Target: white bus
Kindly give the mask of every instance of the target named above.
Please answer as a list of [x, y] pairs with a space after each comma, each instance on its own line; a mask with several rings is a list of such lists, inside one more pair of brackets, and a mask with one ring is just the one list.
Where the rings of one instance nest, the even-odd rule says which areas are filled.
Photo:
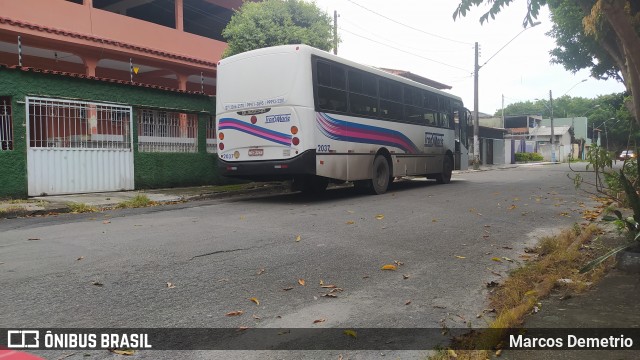
[[378, 194], [384, 193], [395, 177], [423, 175], [442, 183], [449, 183], [456, 158], [463, 169], [468, 166], [467, 133], [468, 110], [464, 108], [460, 98], [405, 78], [343, 59], [321, 50], [304, 45], [286, 45], [250, 51], [223, 59], [218, 64], [216, 112], [216, 122], [219, 168], [223, 175], [260, 181], [293, 179], [294, 188], [309, 192], [323, 192], [329, 182], [353, 182], [356, 187]]

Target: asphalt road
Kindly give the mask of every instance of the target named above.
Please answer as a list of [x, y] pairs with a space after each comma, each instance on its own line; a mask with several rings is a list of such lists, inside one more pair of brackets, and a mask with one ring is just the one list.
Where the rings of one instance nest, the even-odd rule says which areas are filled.
[[[396, 183], [390, 192], [381, 196], [361, 195], [348, 188], [330, 190], [320, 198], [308, 198], [298, 194], [274, 195], [197, 202], [106, 213], [6, 220], [0, 222], [0, 328], [51, 327], [185, 327], [189, 328], [288, 327], [402, 328], [483, 327], [489, 320], [478, 316], [486, 308], [487, 282], [501, 280], [501, 274], [518, 265], [525, 248], [541, 237], [583, 221], [581, 211], [594, 205], [589, 196], [572, 186], [567, 165], [549, 165], [457, 174], [448, 186], [417, 180]], [[379, 351], [261, 352], [176, 352], [139, 351], [136, 358], [339, 358], [398, 357], [398, 352]], [[34, 352], [49, 359], [71, 354], [67, 359], [82, 359], [85, 352]], [[332, 289], [319, 287], [321, 282], [341, 288], [336, 298], [322, 296]], [[112, 358], [108, 352], [92, 351], [91, 358]], [[399, 357], [423, 358], [426, 352], [413, 351]], [[397, 271], [382, 271], [381, 266], [400, 262]], [[243, 310], [241, 316], [224, 316], [231, 311]], [[248, 299], [258, 298], [259, 306]]]

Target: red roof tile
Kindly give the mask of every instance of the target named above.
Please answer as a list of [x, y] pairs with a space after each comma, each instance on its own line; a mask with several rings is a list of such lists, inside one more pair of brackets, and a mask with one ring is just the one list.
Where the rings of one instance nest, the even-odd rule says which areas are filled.
[[46, 27], [0, 16], [0, 23], [5, 23], [10, 25], [24, 28], [28, 28], [33, 30], [82, 39], [95, 42], [102, 44], [107, 44], [152, 54], [194, 63], [207, 66], [216, 67], [217, 63], [176, 54], [170, 53], [155, 49], [148, 48], [104, 38], [62, 30], [54, 28]]
[[58, 75], [92, 80], [106, 82], [116, 83], [141, 87], [151, 88], [160, 90], [169, 91], [187, 94], [208, 95], [200, 92], [198, 92], [181, 90], [173, 88], [150, 84], [134, 82], [109, 78], [105, 78], [93, 76], [88, 76], [84, 74], [73, 73], [29, 67], [22, 67], [15, 65], [0, 64], [0, 69], [5, 68], [19, 70], [29, 72], [41, 73]]

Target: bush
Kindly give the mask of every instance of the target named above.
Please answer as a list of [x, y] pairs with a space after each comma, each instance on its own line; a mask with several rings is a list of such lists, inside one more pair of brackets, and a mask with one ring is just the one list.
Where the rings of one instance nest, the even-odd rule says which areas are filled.
[[515, 158], [517, 162], [539, 161], [543, 161], [543, 157], [541, 154], [537, 153], [515, 153]]

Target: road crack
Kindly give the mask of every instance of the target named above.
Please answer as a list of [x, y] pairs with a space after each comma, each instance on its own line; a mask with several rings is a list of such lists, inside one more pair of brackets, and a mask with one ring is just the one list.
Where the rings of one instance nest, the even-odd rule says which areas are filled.
[[212, 252], [198, 255], [192, 257], [189, 261], [190, 261], [196, 258], [208, 256], [223, 253], [227, 253], [239, 251], [248, 250], [252, 248], [237, 248], [239, 249], [221, 250]]

